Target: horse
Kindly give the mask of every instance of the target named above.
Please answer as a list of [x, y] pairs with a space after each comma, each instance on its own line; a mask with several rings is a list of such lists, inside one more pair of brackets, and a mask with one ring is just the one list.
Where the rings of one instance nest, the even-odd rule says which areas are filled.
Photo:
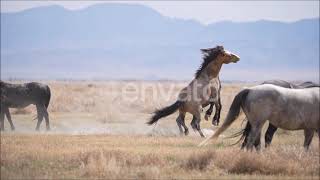
[[193, 129], [198, 131], [201, 137], [204, 137], [200, 127], [201, 116], [200, 115], [202, 107], [219, 101], [220, 83], [218, 76], [221, 68], [223, 64], [235, 63], [239, 61], [240, 58], [236, 55], [232, 53], [225, 50], [223, 46], [217, 46], [213, 48], [201, 49], [203, 56], [203, 63], [197, 71], [194, 78], [187, 87], [183, 88], [180, 92], [176, 101], [171, 105], [155, 111], [153, 116], [151, 118], [147, 123], [147, 124], [151, 125], [155, 123], [160, 119], [174, 113], [179, 110], [179, 115], [176, 120], [178, 126], [181, 134], [183, 134], [182, 126], [184, 129], [184, 134], [188, 136], [188, 129], [184, 122], [185, 116], [187, 112], [191, 113], [193, 115], [193, 119], [191, 125]]
[[[246, 148], [252, 150], [254, 143], [260, 136], [261, 130], [264, 124], [268, 119], [271, 124], [277, 127], [288, 130], [305, 130], [305, 132], [318, 131], [318, 135], [320, 138], [320, 121], [319, 117], [320, 95], [320, 88], [316, 87], [301, 89], [290, 89], [270, 84], [264, 84], [242, 90], [235, 96], [225, 120], [221, 127], [209, 138], [200, 143], [199, 146], [207, 144], [209, 140], [214, 140], [232, 124], [236, 120], [240, 113], [240, 109], [242, 109], [251, 125], [250, 133], [246, 144]], [[307, 138], [308, 134], [304, 136]]]
[[[261, 84], [271, 84], [282, 87], [287, 88], [295, 89], [299, 89], [315, 87], [319, 87], [319, 84], [314, 83], [309, 81], [301, 83], [302, 84], [295, 84], [282, 80], [267, 80], [269, 81], [265, 81]], [[240, 135], [242, 135], [240, 139], [236, 144], [242, 140], [243, 140], [241, 147], [242, 150], [245, 147], [247, 143], [247, 139], [249, 135], [251, 127], [250, 122], [247, 122], [247, 123], [244, 129], [238, 133], [237, 133], [231, 137], [236, 137]], [[271, 143], [274, 134], [277, 130], [277, 127], [269, 123], [268, 128], [265, 135], [265, 147], [267, 148]], [[304, 148], [308, 149], [312, 139], [314, 132], [312, 131], [310, 132], [305, 132], [306, 138], [304, 144]], [[261, 141], [260, 143], [260, 138], [257, 138], [255, 143], [254, 144], [255, 148], [258, 150], [260, 149]]]
[[49, 86], [41, 83], [33, 82], [21, 84], [13, 84], [0, 81], [0, 95], [1, 93], [0, 100], [1, 100], [0, 107], [0, 114], [1, 130], [4, 131], [4, 121], [5, 115], [10, 124], [12, 132], [15, 128], [11, 118], [9, 108], [22, 108], [26, 107], [31, 104], [36, 105], [37, 111], [37, 117], [38, 121], [37, 123], [36, 130], [39, 130], [41, 122], [45, 117], [46, 125], [46, 129], [50, 131], [49, 116], [47, 109], [48, 108], [51, 96], [51, 92]]

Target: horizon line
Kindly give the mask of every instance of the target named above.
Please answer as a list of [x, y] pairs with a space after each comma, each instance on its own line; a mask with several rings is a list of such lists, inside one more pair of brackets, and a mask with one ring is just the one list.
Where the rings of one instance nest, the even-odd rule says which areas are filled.
[[12, 14], [23, 13], [31, 10], [45, 8], [54, 7], [58, 7], [65, 10], [66, 11], [74, 12], [78, 11], [82, 11], [90, 8], [94, 6], [109, 5], [120, 5], [135, 6], [139, 6], [150, 9], [164, 17], [166, 17], [172, 19], [176, 19], [188, 21], [193, 21], [202, 25], [207, 26], [212, 24], [223, 23], [253, 23], [261, 21], [276, 22], [289, 24], [294, 23], [301, 21], [306, 20], [320, 19], [320, 15], [316, 17], [307, 17], [299, 19], [293, 20], [276, 20], [265, 18], [263, 18], [255, 20], [239, 20], [223, 19], [216, 21], [205, 23], [200, 21], [195, 18], [191, 18], [171, 17], [166, 15], [159, 12], [159, 11], [152, 7], [143, 4], [135, 3], [137, 4], [125, 3], [114, 2], [110, 2], [108, 3], [102, 3], [92, 4], [84, 7], [72, 9], [73, 8], [68, 8], [64, 6], [59, 4], [43, 5], [23, 9], [15, 11], [4, 11], [0, 8], [0, 14]]

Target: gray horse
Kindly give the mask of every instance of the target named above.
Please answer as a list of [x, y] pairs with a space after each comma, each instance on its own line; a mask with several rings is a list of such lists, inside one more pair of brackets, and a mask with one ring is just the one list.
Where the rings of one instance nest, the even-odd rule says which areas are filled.
[[34, 82], [22, 84], [12, 84], [0, 81], [0, 101], [1, 99], [0, 108], [1, 109], [0, 114], [1, 130], [4, 130], [4, 120], [5, 114], [10, 124], [12, 130], [15, 130], [11, 117], [10, 113], [9, 108], [23, 108], [31, 104], [36, 105], [38, 122], [37, 123], [36, 130], [39, 130], [40, 125], [44, 117], [46, 121], [46, 129], [50, 131], [49, 116], [47, 110], [50, 100], [51, 94], [49, 86], [39, 83]]
[[319, 117], [320, 95], [320, 88], [316, 87], [303, 89], [289, 89], [269, 84], [265, 84], [242, 90], [237, 94], [232, 103], [226, 119], [223, 124], [214, 134], [214, 135], [199, 144], [201, 145], [205, 145], [209, 139], [215, 139], [231, 125], [238, 116], [241, 108], [242, 108], [247, 118], [251, 125], [251, 129], [246, 146], [247, 149], [252, 149], [255, 141], [260, 137], [261, 130], [264, 124], [268, 119], [271, 124], [277, 127], [288, 130], [297, 130], [302, 129], [306, 131], [317, 131], [320, 138], [320, 121]]
[[[318, 84], [311, 82], [305, 82], [297, 85], [286, 81], [280, 80], [267, 80], [269, 81], [265, 81], [261, 84], [271, 84], [282, 87], [287, 88], [295, 89], [299, 89], [315, 87], [319, 87], [319, 84]], [[234, 137], [242, 135], [240, 139], [236, 144], [242, 140], [243, 140], [242, 146], [241, 147], [242, 149], [246, 146], [248, 137], [251, 129], [250, 121], [249, 123], [248, 121], [245, 127], [241, 132], [237, 133], [231, 137]], [[265, 135], [265, 147], [268, 147], [271, 143], [274, 134], [277, 130], [278, 128], [272, 124], [270, 123], [269, 122], [268, 128]], [[307, 150], [308, 149], [313, 137], [314, 133], [313, 131], [305, 131], [305, 137], [304, 146]], [[254, 145], [257, 150], [260, 149], [261, 141], [260, 143], [260, 138], [257, 138], [255, 143], [254, 144]]]

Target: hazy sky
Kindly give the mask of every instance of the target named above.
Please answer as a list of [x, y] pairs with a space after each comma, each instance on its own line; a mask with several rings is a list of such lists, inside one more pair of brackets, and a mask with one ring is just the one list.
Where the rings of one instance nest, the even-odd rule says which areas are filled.
[[7, 1], [1, 0], [1, 12], [8, 12], [19, 11], [30, 8], [40, 6], [45, 6], [55, 4], [61, 5], [68, 9], [78, 9], [87, 7], [87, 6], [99, 3], [121, 3], [142, 4], [151, 7], [166, 16], [180, 18], [196, 20], [206, 24], [213, 22], [226, 20], [239, 21], [253, 21], [263, 19], [289, 22], [307, 18], [319, 17], [319, 1], [260, 1], [258, 2], [252, 1], [187, 1], [120, 1], [56, 1]]

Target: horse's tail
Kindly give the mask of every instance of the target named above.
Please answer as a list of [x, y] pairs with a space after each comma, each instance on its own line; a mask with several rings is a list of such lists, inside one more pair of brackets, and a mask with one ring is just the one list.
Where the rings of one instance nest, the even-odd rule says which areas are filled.
[[51, 91], [49, 87], [50, 86], [46, 86], [46, 93], [45, 100], [45, 104], [44, 104], [47, 109], [48, 107], [50, 102], [51, 96]]
[[232, 103], [228, 113], [226, 119], [222, 125], [216, 132], [212, 137], [212, 138], [216, 138], [231, 125], [238, 116], [240, 113], [240, 109], [243, 102], [246, 98], [250, 90], [248, 89], [244, 89], [237, 94]]
[[150, 125], [151, 125], [155, 123], [161, 118], [165, 117], [177, 111], [184, 103], [185, 102], [177, 100], [174, 104], [171, 105], [156, 111], [155, 112], [151, 119], [146, 123]]
[[241, 136], [239, 139], [240, 140], [238, 140], [233, 144], [231, 145], [235, 145], [241, 142], [243, 142], [241, 148], [243, 149], [245, 146], [247, 142], [247, 139], [251, 130], [251, 125], [249, 121], [248, 121], [245, 127], [245, 128], [238, 132], [228, 137], [229, 138], [233, 138]]
[[240, 113], [240, 109], [250, 90], [248, 89], [244, 89], [237, 94], [232, 103], [226, 118], [224, 122], [220, 128], [210, 137], [205, 140], [198, 145], [201, 146], [207, 144], [208, 140], [211, 139], [215, 139], [230, 126], [239, 115]]

